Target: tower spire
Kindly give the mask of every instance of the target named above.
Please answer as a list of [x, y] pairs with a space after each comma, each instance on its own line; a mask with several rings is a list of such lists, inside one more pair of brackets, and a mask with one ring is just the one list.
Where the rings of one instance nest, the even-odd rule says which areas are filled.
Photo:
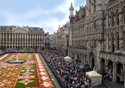
[[74, 10], [72, 3], [71, 1], [71, 3], [70, 10]]
[[72, 5], [72, 1], [71, 4], [71, 9], [73, 6]]
[[72, 3], [71, 1], [71, 5], [69, 9], [70, 10], [70, 14], [69, 18], [73, 17], [73, 14], [74, 8], [72, 4]]

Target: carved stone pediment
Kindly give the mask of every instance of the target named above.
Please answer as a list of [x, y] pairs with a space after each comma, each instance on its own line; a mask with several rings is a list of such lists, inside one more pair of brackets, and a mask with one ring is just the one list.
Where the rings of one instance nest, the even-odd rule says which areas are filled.
[[18, 29], [13, 30], [13, 33], [28, 33], [28, 31], [24, 29], [16, 28]]

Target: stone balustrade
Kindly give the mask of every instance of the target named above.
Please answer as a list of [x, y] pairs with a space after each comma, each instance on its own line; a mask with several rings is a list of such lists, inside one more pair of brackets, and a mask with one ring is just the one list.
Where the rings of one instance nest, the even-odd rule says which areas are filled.
[[125, 55], [121, 54], [118, 55], [117, 53], [117, 55], [113, 53], [109, 52], [108, 53], [104, 52], [100, 52], [99, 54], [99, 58], [104, 58], [106, 60], [110, 59], [111, 60], [114, 62], [121, 61], [125, 62], [125, 58], [124, 60], [125, 56]]

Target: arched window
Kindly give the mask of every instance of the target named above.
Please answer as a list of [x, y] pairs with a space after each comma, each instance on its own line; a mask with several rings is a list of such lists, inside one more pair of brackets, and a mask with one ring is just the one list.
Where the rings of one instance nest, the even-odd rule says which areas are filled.
[[114, 13], [112, 11], [111, 16], [112, 26], [114, 26]]
[[89, 1], [89, 16], [91, 13], [91, 3]]
[[96, 0], [94, 0], [94, 12], [96, 12]]
[[116, 14], [116, 25], [119, 25], [119, 13], [117, 9]]
[[123, 34], [123, 42], [124, 52], [125, 50], [125, 31]]
[[94, 30], [96, 30], [96, 20], [94, 16]]
[[124, 6], [123, 13], [123, 21], [125, 25], [125, 8]]
[[119, 33], [116, 33], [116, 49], [119, 50]]
[[114, 40], [114, 34], [111, 34], [111, 47], [113, 53], [115, 51]]
[[107, 34], [107, 48], [109, 51], [109, 34]]
[[86, 53], [85, 55], [85, 64], [86, 62]]

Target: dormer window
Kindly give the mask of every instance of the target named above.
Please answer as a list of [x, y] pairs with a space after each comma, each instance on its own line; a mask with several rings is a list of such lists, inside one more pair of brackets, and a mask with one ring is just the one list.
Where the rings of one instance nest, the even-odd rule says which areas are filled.
[[7, 27], [6, 31], [10, 31], [9, 27], [8, 29]]
[[33, 30], [31, 27], [30, 31], [32, 32]]
[[40, 30], [41, 29], [37, 29], [38, 33]]

